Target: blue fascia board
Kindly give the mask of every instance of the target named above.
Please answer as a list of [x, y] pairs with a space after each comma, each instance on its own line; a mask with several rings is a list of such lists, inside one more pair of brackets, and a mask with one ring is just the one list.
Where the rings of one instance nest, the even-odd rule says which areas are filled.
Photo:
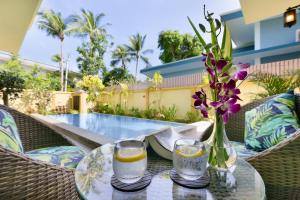
[[161, 76], [162, 74], [164, 78], [174, 77], [179, 76], [186, 75], [195, 74], [201, 72], [205, 70], [204, 68], [200, 68], [199, 67], [192, 69], [188, 70], [175, 72], [167, 73], [163, 74], [162, 72]]
[[298, 42], [295, 42], [287, 44], [271, 47], [257, 50], [253, 50], [244, 52], [238, 52], [233, 54], [233, 57], [238, 57], [248, 55], [260, 53], [274, 50], [287, 48], [289, 47], [300, 46], [300, 43]]
[[198, 56], [190, 58], [189, 58], [173, 62], [169, 63], [156, 66], [152, 67], [145, 68], [139, 71], [142, 73], [149, 72], [147, 71], [159, 70], [163, 68], [164, 69], [165, 69], [169, 67], [173, 67], [179, 65], [185, 64], [188, 63], [197, 62], [201, 61], [201, 57], [203, 56]]
[[[141, 70], [140, 72], [144, 74], [153, 73], [156, 71], [167, 70], [176, 66], [184, 64], [191, 63], [195, 62], [196, 63], [200, 61], [202, 56], [198, 56], [196, 57], [190, 58], [174, 62], [161, 65], [147, 68]], [[298, 42], [294, 42], [288, 44], [272, 47], [267, 48], [263, 49], [255, 50], [251, 50], [239, 52], [233, 52], [233, 58], [236, 58], [249, 55], [266, 52], [274, 50], [283, 49], [291, 47], [295, 47], [300, 46], [300, 43]], [[164, 74], [180, 73], [184, 73], [184, 71], [189, 71], [193, 69], [186, 70], [182, 69], [175, 72], [161, 72]], [[199, 70], [199, 69], [200, 68], [196, 69]]]
[[249, 46], [237, 48], [233, 49], [233, 54], [236, 54], [237, 53], [250, 51], [255, 49], [254, 45], [249, 45]]
[[223, 21], [227, 21], [239, 18], [242, 18], [243, 16], [243, 14], [241, 10], [238, 11], [226, 14], [220, 16], [222, 20]]

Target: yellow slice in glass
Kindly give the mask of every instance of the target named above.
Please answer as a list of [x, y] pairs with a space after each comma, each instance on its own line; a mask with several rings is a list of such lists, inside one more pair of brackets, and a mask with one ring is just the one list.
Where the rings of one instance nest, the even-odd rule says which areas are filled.
[[123, 148], [122, 150], [121, 148], [115, 156], [115, 159], [121, 162], [135, 162], [144, 159], [146, 157], [146, 153], [143, 149], [135, 148]]
[[194, 158], [204, 155], [206, 153], [205, 150], [202, 150], [197, 147], [189, 145], [185, 145], [187, 146], [181, 146], [176, 149], [176, 154], [179, 156], [186, 158]]

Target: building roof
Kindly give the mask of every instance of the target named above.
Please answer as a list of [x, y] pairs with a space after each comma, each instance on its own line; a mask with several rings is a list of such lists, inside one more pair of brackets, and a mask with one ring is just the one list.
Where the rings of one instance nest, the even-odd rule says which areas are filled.
[[16, 0], [2, 0], [0, 8], [0, 26], [1, 24], [0, 31], [0, 50], [9, 52], [14, 53], [18, 53], [24, 39], [27, 31], [31, 25], [41, 3], [41, 0], [28, 0], [24, 1]]
[[[20, 58], [20, 61], [22, 65], [28, 67], [32, 67], [36, 65], [37, 65], [42, 69], [48, 71], [57, 71], [60, 69], [56, 66], [47, 64], [36, 61], [31, 60], [27, 59], [24, 59]], [[8, 54], [10, 53], [0, 51], [0, 62], [3, 61], [1, 62], [6, 62], [11, 59], [12, 54]]]
[[140, 72], [148, 76], [148, 77], [152, 77], [154, 73], [158, 71], [164, 78], [175, 76], [191, 74], [204, 70], [204, 65], [201, 61], [201, 57], [200, 56], [196, 56], [196, 57], [186, 59], [173, 62], [156, 66], [149, 66], [141, 70]]

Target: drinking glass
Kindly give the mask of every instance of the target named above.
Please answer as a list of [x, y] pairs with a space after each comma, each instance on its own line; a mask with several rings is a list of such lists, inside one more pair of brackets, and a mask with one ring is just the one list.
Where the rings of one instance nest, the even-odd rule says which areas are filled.
[[205, 146], [205, 144], [196, 140], [192, 139], [180, 139], [175, 142], [173, 154], [173, 165], [178, 175], [179, 175], [183, 178], [189, 180], [195, 180], [203, 176], [204, 173], [206, 172], [208, 156]]
[[119, 142], [115, 145], [113, 159], [113, 170], [115, 175], [117, 179], [124, 183], [132, 183], [136, 182], [142, 178], [143, 177], [147, 167], [147, 153], [145, 145], [142, 141], [134, 140], [126, 140], [128, 141], [123, 141]]

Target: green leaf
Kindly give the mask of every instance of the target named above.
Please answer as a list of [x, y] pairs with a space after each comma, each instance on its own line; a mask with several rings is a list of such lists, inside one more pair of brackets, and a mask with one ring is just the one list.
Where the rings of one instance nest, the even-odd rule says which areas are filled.
[[203, 24], [199, 24], [199, 27], [202, 31], [204, 34], [206, 31], [206, 29], [204, 25]]
[[205, 49], [207, 53], [209, 53], [209, 49], [205, 48], [206, 47], [206, 43], [204, 39], [202, 37], [193, 23], [189, 17], [188, 16], [188, 20], [192, 27], [200, 42]]
[[220, 29], [221, 25], [221, 22], [217, 19], [215, 19], [216, 26], [216, 30]]
[[232, 63], [228, 63], [224, 68], [223, 66], [222, 73], [227, 72], [228, 72], [231, 67], [232, 67]]
[[231, 36], [229, 28], [227, 24], [225, 22], [224, 25], [224, 32], [222, 41], [222, 45], [221, 49], [222, 47], [223, 57], [226, 58], [231, 59], [232, 57], [232, 49]]
[[205, 48], [210, 49], [213, 45], [210, 43], [208, 43]]
[[216, 30], [214, 22], [211, 18], [209, 21], [211, 29], [211, 42], [214, 46], [217, 45], [217, 41], [218, 43], [217, 39]]

